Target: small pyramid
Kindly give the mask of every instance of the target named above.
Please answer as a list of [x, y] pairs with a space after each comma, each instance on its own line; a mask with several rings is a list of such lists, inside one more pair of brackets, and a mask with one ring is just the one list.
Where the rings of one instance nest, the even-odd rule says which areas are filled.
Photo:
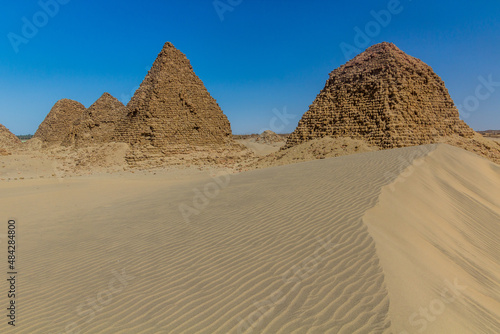
[[255, 140], [256, 142], [261, 143], [268, 144], [272, 144], [283, 141], [283, 138], [274, 132], [270, 130], [266, 130], [260, 134]]
[[40, 125], [33, 138], [41, 140], [46, 145], [50, 145], [61, 144], [67, 137], [72, 128], [75, 121], [82, 116], [86, 109], [81, 103], [68, 99], [62, 99], [55, 104], [45, 119]]
[[93, 144], [100, 144], [115, 141], [115, 131], [117, 124], [123, 120], [127, 113], [127, 108], [118, 100], [108, 93], [104, 93], [97, 101], [84, 111], [80, 118], [75, 121], [71, 130], [66, 139], [64, 140], [63, 145], [74, 145], [78, 147]]
[[430, 67], [420, 60], [406, 54], [391, 43], [384, 42], [371, 47], [344, 65], [331, 72], [325, 86], [300, 121], [295, 131], [289, 136], [285, 149], [312, 139], [328, 136], [337, 137], [348, 137], [365, 140], [369, 143], [384, 148], [400, 147], [434, 143], [438, 138], [453, 135], [470, 138], [476, 133], [459, 118], [459, 113], [442, 80]]
[[118, 127], [117, 134], [120, 140], [135, 146], [146, 146], [160, 149], [167, 148], [171, 145], [185, 144], [190, 146], [221, 145], [232, 141], [230, 123], [215, 100], [209, 93], [202, 82], [194, 72], [190, 62], [183, 53], [176, 49], [171, 43], [167, 42], [153, 64], [151, 69], [127, 106], [129, 111], [123, 123]]
[[6, 155], [13, 149], [18, 148], [21, 144], [21, 142], [17, 136], [16, 136], [11, 132], [4, 126], [0, 123], [0, 155]]

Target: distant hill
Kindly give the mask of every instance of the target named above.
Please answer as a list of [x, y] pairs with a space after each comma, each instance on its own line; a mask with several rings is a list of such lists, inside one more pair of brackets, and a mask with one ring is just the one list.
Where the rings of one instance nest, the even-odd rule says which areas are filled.
[[[249, 139], [255, 139], [262, 135], [263, 134], [234, 134], [233, 137], [234, 140]], [[275, 134], [278, 136], [282, 137], [284, 141], [285, 140], [287, 139], [287, 137], [291, 134], [287, 133], [289, 134]]]
[[22, 141], [26, 141], [32, 138], [34, 136], [30, 134], [26, 135], [15, 135]]
[[482, 135], [487, 137], [491, 137], [500, 138], [500, 130], [487, 130], [485, 131], [477, 131]]

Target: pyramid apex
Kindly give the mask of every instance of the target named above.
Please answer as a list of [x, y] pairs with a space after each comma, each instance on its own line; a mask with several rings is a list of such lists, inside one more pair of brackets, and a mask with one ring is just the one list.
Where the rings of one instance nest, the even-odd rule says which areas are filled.
[[157, 56], [156, 60], [163, 61], [166, 59], [176, 58], [180, 57], [181, 58], [185, 58], [187, 59], [186, 55], [183, 53], [178, 49], [170, 42], [166, 42], [161, 50]]
[[374, 55], [386, 55], [390, 54], [395, 55], [397, 54], [401, 56], [407, 56], [407, 54], [396, 46], [395, 44], [388, 42], [380, 42], [382, 43], [375, 44], [367, 48], [364, 52], [360, 53], [357, 57], [364, 57], [368, 56], [370, 57]]
[[96, 107], [98, 107], [104, 104], [114, 104], [118, 106], [123, 106], [123, 104], [116, 98], [109, 93], [108, 92], [104, 92], [88, 109], [93, 109]]
[[401, 51], [394, 43], [390, 42], [385, 42], [386, 41], [373, 45], [366, 50], [372, 49], [385, 50], [397, 50]]
[[67, 104], [80, 105], [84, 106], [79, 102], [71, 99], [64, 98], [59, 100], [54, 104], [54, 106], [58, 105]]
[[106, 98], [113, 97], [110, 93], [106, 92], [104, 92], [101, 96], [100, 98]]
[[168, 41], [164, 44], [163, 49], [167, 49], [171, 48], [176, 49], [174, 45], [170, 42]]

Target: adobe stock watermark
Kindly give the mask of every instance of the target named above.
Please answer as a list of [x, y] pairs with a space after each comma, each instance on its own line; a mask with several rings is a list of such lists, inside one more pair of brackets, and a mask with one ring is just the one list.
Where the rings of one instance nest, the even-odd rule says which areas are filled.
[[65, 327], [65, 331], [62, 333], [69, 334], [75, 334], [82, 333], [82, 327], [90, 323], [95, 319], [96, 315], [101, 312], [104, 307], [110, 303], [115, 296], [123, 291], [135, 277], [127, 274], [123, 268], [120, 272], [113, 270], [112, 271], [113, 278], [109, 281], [107, 287], [95, 294], [95, 297], [89, 297], [82, 303], [76, 307], [76, 313], [81, 317], [78, 321], [69, 323]]
[[212, 3], [215, 10], [221, 22], [223, 22], [225, 18], [225, 14], [228, 12], [233, 12], [236, 7], [242, 4], [243, 0], [214, 0]]
[[[428, 305], [419, 307], [418, 311], [411, 314], [408, 319], [409, 323], [412, 327], [416, 328], [419, 333], [423, 333], [428, 328], [429, 324], [437, 320], [439, 316], [443, 314], [446, 310], [448, 305], [455, 302], [459, 298], [462, 296], [462, 292], [467, 289], [467, 286], [459, 284], [457, 277], [452, 284], [449, 280], [444, 280], [446, 287], [441, 290], [439, 297], [431, 300]], [[409, 334], [405, 329], [398, 334]]]
[[244, 319], [238, 317], [239, 323], [237, 329], [237, 334], [246, 333], [252, 333], [257, 326], [268, 316], [273, 312], [276, 307], [284, 301], [282, 290], [287, 283], [294, 283], [292, 290], [299, 286], [305, 279], [312, 276], [317, 270], [319, 265], [324, 259], [325, 253], [331, 253], [337, 245], [332, 243], [332, 239], [330, 235], [327, 238], [323, 239], [316, 237], [319, 244], [313, 254], [304, 259], [299, 263], [291, 267], [281, 276], [284, 283], [280, 288], [270, 294], [270, 296], [264, 300], [252, 302], [255, 310]]
[[276, 108], [273, 109], [272, 112], [274, 116], [270, 119], [269, 126], [270, 127], [261, 129], [259, 133], [262, 133], [267, 130], [270, 130], [276, 133], [281, 133], [285, 130], [286, 126], [290, 124], [292, 120], [296, 120], [297, 119], [296, 115], [288, 114], [287, 111], [287, 106], [283, 107], [283, 111], [281, 111]]
[[16, 55], [19, 51], [19, 47], [23, 44], [27, 44], [38, 34], [39, 30], [44, 27], [49, 23], [50, 19], [55, 17], [59, 13], [61, 5], [66, 5], [72, 0], [41, 0], [37, 2], [40, 10], [34, 13], [30, 20], [25, 16], [21, 17], [22, 25], [20, 33], [8, 32], [7, 37]]
[[500, 87], [500, 81], [493, 81], [492, 74], [490, 74], [487, 79], [482, 76], [478, 77], [479, 84], [475, 87], [474, 95], [470, 95], [466, 97], [460, 105], [457, 105], [461, 117], [466, 118], [470, 117], [470, 113], [475, 111], [479, 108], [481, 101], [484, 101], [490, 98], [496, 91], [496, 87]]
[[211, 200], [218, 196], [221, 190], [225, 188], [229, 185], [231, 178], [230, 173], [225, 171], [221, 171], [216, 174], [212, 179], [213, 181], [209, 182], [204, 185], [202, 189], [197, 188], [193, 189], [194, 194], [192, 202], [192, 205], [184, 203], [179, 204], [178, 208], [185, 222], [189, 224], [192, 220], [192, 217], [198, 215], [209, 205]]
[[371, 44], [372, 40], [380, 34], [383, 28], [386, 28], [391, 22], [394, 16], [398, 15], [402, 12], [404, 8], [402, 5], [400, 0], [389, 0], [385, 9], [379, 11], [371, 10], [370, 14], [374, 19], [366, 23], [363, 29], [357, 26], [354, 27], [355, 35], [353, 41], [354, 45], [343, 42], [338, 45], [345, 57], [346, 61], [351, 59], [355, 56], [360, 53]]

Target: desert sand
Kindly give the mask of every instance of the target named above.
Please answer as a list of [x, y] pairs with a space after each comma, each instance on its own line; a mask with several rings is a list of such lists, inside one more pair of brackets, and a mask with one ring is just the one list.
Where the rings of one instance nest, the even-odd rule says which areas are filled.
[[491, 137], [485, 136], [485, 139], [491, 140], [493, 141], [500, 142], [500, 137]]
[[278, 152], [285, 144], [287, 135], [278, 135], [270, 130], [266, 130], [260, 134], [247, 135], [233, 136], [236, 142], [242, 145], [252, 152], [253, 152], [256, 157], [264, 157], [270, 154]]
[[355, 333], [500, 333], [500, 166], [464, 150], [444, 144], [428, 145], [362, 153], [239, 173], [224, 173], [224, 169], [182, 169], [159, 173], [124, 172], [87, 176], [39, 178], [0, 181], [0, 210], [3, 222], [15, 217], [18, 225], [19, 325], [14, 330], [4, 323], [0, 324], [2, 333]]

